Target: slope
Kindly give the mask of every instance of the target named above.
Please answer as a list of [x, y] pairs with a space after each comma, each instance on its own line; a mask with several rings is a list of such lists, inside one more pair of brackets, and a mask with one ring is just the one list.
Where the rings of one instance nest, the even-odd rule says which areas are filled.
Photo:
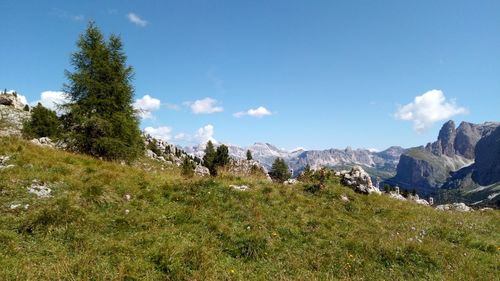
[[[432, 208], [375, 195], [359, 195], [333, 181], [321, 192], [309, 193], [304, 185], [284, 186], [249, 178], [234, 177], [182, 179], [177, 168], [152, 160], [143, 159], [130, 166], [101, 161], [85, 156], [39, 147], [14, 138], [0, 138], [0, 155], [11, 156], [7, 164], [15, 166], [0, 170], [0, 280], [292, 280], [493, 280], [498, 277], [500, 234], [500, 212], [494, 211], [465, 213], [441, 212]], [[50, 197], [40, 198], [27, 191], [34, 184], [51, 188]], [[251, 187], [247, 192], [230, 189], [229, 184], [245, 184]], [[346, 195], [350, 201], [341, 201], [341, 195]]]

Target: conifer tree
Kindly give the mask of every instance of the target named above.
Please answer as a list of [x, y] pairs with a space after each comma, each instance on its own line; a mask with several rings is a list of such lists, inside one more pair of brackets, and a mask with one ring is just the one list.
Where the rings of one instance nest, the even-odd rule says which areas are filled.
[[131, 83], [133, 72], [132, 67], [126, 65], [126, 58], [120, 38], [112, 34], [107, 41], [94, 23], [90, 22], [85, 32], [79, 38], [77, 42], [78, 51], [72, 54], [71, 63], [74, 68], [74, 72], [65, 71], [69, 82], [64, 86], [64, 90], [68, 95], [70, 102], [63, 106], [67, 113], [64, 117], [68, 137], [81, 152], [111, 160], [116, 159], [132, 160], [141, 154], [144, 148], [137, 115], [132, 106], [134, 89]]
[[216, 173], [216, 168], [214, 164], [216, 155], [216, 152], [213, 144], [212, 141], [209, 140], [207, 143], [205, 150], [205, 154], [203, 158], [203, 165], [209, 169], [211, 175], [215, 175]]
[[289, 170], [288, 166], [284, 160], [284, 159], [277, 157], [273, 163], [271, 170], [269, 174], [272, 179], [276, 181], [281, 182], [285, 181], [290, 178], [291, 174]]
[[216, 151], [215, 164], [216, 167], [224, 167], [229, 164], [230, 159], [229, 155], [229, 151], [227, 146], [223, 144], [219, 146]]
[[252, 154], [250, 150], [247, 150], [246, 155], [246, 159], [249, 161], [253, 159], [253, 158]]

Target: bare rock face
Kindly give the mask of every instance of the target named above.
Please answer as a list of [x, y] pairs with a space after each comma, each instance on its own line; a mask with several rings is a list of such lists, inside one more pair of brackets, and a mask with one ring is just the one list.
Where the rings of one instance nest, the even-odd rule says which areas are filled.
[[474, 210], [473, 209], [463, 203], [454, 203], [450, 204], [445, 204], [436, 206], [437, 211], [438, 210], [447, 211], [469, 212]]
[[210, 172], [209, 169], [201, 165], [196, 165], [194, 172], [196, 176], [210, 176]]
[[[30, 112], [21, 109], [17, 108], [17, 105], [10, 105], [0, 104], [0, 136], [20, 136], [23, 125], [25, 121], [29, 120], [30, 116]], [[5, 94], [0, 94], [0, 97], [5, 96]]]
[[381, 194], [379, 189], [373, 185], [369, 174], [363, 170], [360, 166], [355, 166], [349, 171], [344, 171], [340, 172], [341, 182], [345, 185], [350, 187], [357, 192], [368, 194], [374, 193]]
[[1, 94], [0, 95], [0, 105], [8, 106], [14, 108], [14, 109], [23, 110], [23, 109], [25, 105], [17, 95], [13, 93], [3, 93]]

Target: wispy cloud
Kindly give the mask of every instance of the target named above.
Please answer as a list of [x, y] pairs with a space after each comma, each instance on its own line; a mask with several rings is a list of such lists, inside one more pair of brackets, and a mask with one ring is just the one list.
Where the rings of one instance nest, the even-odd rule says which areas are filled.
[[453, 116], [467, 113], [466, 109], [457, 105], [453, 99], [448, 101], [441, 90], [432, 90], [414, 98], [414, 101], [399, 107], [397, 111], [394, 115], [395, 118], [399, 120], [412, 121], [416, 132], [421, 133], [429, 129], [436, 122], [446, 120]]
[[132, 12], [128, 14], [127, 17], [130, 22], [136, 25], [141, 27], [145, 27], [148, 23], [147, 21], [143, 19], [138, 15]]
[[223, 111], [223, 107], [218, 105], [218, 101], [212, 98], [208, 97], [205, 98], [200, 100], [196, 100], [195, 102], [185, 102], [184, 104], [188, 105], [191, 109], [191, 111], [195, 114], [210, 114]]
[[233, 116], [237, 118], [239, 118], [245, 116], [249, 116], [254, 117], [261, 118], [265, 116], [269, 116], [273, 113], [266, 108], [262, 106], [261, 106], [255, 109], [250, 109], [246, 111], [242, 111], [234, 113]]
[[64, 19], [68, 19], [74, 21], [83, 21], [85, 18], [85, 16], [80, 14], [74, 14], [64, 10], [56, 8], [53, 8], [51, 11], [51, 15]]

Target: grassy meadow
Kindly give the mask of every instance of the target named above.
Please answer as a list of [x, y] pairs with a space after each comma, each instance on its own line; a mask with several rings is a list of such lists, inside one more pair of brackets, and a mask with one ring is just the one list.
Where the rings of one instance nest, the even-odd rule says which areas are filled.
[[[0, 280], [489, 280], [500, 280], [500, 212], [496, 210], [470, 213], [442, 212], [429, 207], [391, 199], [386, 196], [357, 194], [335, 181], [329, 182], [325, 189], [312, 193], [305, 184], [286, 186], [255, 178], [223, 177], [185, 179], [180, 174], [180, 169], [147, 159], [142, 159], [129, 166], [53, 149], [38, 147], [17, 138], [0, 138], [0, 155], [9, 155], [12, 168], [0, 170]], [[47, 184], [52, 190], [50, 198], [39, 198], [26, 190], [34, 180]], [[245, 184], [251, 188], [247, 192], [231, 189], [230, 184]], [[342, 195], [348, 196], [349, 201], [340, 200]]]

